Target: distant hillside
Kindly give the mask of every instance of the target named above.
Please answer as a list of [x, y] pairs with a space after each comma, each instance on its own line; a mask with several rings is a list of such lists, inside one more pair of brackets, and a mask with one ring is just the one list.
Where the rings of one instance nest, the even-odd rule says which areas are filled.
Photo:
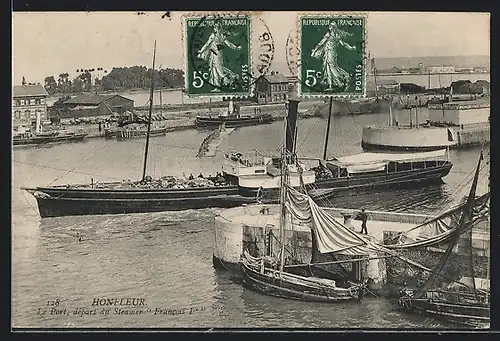
[[376, 67], [381, 70], [385, 69], [389, 69], [395, 66], [396, 67], [404, 68], [417, 67], [419, 63], [423, 63], [424, 67], [438, 65], [454, 65], [457, 67], [478, 67], [480, 66], [490, 68], [490, 56], [437, 56], [435, 57], [409, 57], [387, 58], [375, 58]]

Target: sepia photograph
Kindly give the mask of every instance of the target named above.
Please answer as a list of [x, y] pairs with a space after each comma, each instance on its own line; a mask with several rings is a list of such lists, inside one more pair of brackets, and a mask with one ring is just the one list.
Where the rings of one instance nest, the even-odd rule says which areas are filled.
[[477, 12], [173, 11], [169, 12], [24, 12], [12, 12], [11, 330], [146, 329], [188, 329], [311, 330], [490, 330], [490, 14]]

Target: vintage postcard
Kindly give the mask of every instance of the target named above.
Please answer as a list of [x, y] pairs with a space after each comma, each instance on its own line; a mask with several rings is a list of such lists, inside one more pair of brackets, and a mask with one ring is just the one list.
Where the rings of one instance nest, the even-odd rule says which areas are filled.
[[11, 329], [18, 331], [37, 330], [156, 329], [307, 329], [352, 330], [375, 329], [475, 330], [490, 329], [490, 275], [490, 17], [488, 13], [231, 11], [217, 12], [89, 12], [13, 12], [12, 48], [12, 274]]

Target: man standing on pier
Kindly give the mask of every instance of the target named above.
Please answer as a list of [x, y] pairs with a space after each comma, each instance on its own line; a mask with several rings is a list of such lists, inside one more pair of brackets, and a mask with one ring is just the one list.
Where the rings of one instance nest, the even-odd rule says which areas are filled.
[[356, 218], [357, 220], [361, 220], [362, 222], [361, 229], [360, 233], [363, 234], [363, 233], [367, 235], [368, 234], [367, 229], [367, 225], [366, 225], [368, 218], [368, 214], [366, 213], [364, 207], [358, 214]]

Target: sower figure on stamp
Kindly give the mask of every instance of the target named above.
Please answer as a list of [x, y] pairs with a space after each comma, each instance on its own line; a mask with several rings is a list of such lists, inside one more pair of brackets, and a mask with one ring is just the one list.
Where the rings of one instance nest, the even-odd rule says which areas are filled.
[[334, 88], [348, 88], [350, 77], [349, 73], [339, 66], [337, 59], [339, 55], [337, 51], [340, 45], [350, 50], [354, 50], [357, 48], [349, 44], [342, 39], [353, 35], [352, 34], [337, 28], [337, 22], [331, 22], [329, 26], [329, 30], [318, 44], [311, 52], [312, 57], [322, 60], [323, 64], [323, 83], [328, 86], [327, 90], [331, 90]]
[[228, 68], [224, 66], [223, 49], [226, 46], [234, 50], [241, 50], [241, 46], [237, 46], [227, 39], [228, 34], [225, 33], [220, 22], [216, 21], [214, 24], [214, 32], [209, 37], [207, 41], [198, 52], [198, 58], [208, 61], [209, 71], [209, 81], [216, 88], [211, 92], [219, 92], [221, 91], [218, 87], [227, 86], [239, 76]]
[[364, 208], [357, 214], [356, 219], [357, 220], [361, 220], [362, 222], [361, 229], [360, 233], [363, 234], [363, 233], [367, 235], [368, 234], [367, 229], [367, 225], [366, 225], [368, 218], [368, 213], [366, 213]]

